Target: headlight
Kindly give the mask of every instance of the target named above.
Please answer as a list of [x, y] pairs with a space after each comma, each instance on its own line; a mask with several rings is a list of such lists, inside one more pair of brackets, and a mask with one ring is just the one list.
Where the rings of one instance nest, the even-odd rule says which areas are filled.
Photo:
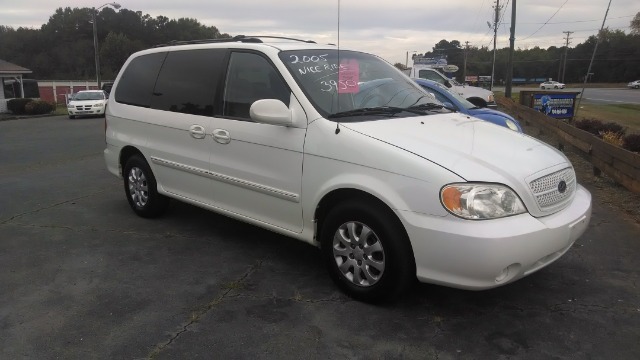
[[102, 103], [96, 103], [98, 104], [94, 104], [93, 107], [102, 107], [105, 105]]
[[498, 218], [510, 216], [527, 212], [526, 208], [515, 192], [506, 186], [498, 184], [470, 183], [458, 183], [444, 186], [440, 193], [440, 198], [443, 205], [450, 213], [459, 217], [467, 219], [481, 220]]
[[510, 129], [514, 131], [515, 131], [519, 132], [520, 130], [517, 124], [513, 121], [509, 119], [506, 119], [505, 122], [506, 126]]
[[67, 107], [70, 108], [74, 108], [75, 106], [76, 105], [68, 104], [67, 103]]
[[493, 92], [492, 94], [491, 92], [489, 96], [488, 94], [488, 102], [494, 102], [495, 100]]

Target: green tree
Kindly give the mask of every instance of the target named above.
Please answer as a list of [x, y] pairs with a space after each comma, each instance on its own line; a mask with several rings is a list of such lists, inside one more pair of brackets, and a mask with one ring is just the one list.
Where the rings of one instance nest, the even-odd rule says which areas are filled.
[[110, 32], [105, 39], [100, 49], [101, 67], [101, 73], [105, 79], [114, 79], [120, 69], [129, 56], [135, 52], [143, 49], [144, 45], [138, 40], [131, 40], [125, 34]]
[[640, 35], [640, 12], [638, 12], [630, 22], [631, 34], [636, 35]]

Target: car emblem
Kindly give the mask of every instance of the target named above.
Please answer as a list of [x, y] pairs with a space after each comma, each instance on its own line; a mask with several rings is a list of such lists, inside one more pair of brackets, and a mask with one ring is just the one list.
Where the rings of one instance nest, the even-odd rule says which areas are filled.
[[565, 181], [563, 180], [561, 180], [558, 185], [558, 190], [560, 193], [564, 193], [566, 191], [567, 187], [567, 185]]

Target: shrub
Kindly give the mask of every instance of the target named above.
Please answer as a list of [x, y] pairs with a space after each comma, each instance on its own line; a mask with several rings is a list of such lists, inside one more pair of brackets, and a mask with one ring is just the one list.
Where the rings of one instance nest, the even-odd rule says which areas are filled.
[[25, 114], [25, 106], [29, 103], [33, 101], [33, 99], [27, 98], [17, 98], [7, 101], [7, 109], [13, 113], [13, 114], [20, 115]]
[[603, 123], [602, 121], [593, 119], [583, 119], [575, 122], [575, 127], [581, 129], [599, 137], [602, 138], [605, 133], [612, 133], [617, 134], [619, 138], [624, 135], [626, 131], [624, 127], [614, 122]]
[[575, 122], [575, 127], [576, 127], [583, 130], [588, 132], [594, 135], [599, 136], [600, 132], [604, 126], [602, 122], [598, 120], [592, 119], [582, 119], [584, 120], [579, 120]]
[[623, 137], [623, 148], [633, 152], [639, 152], [640, 154], [640, 134], [630, 134]]
[[26, 104], [25, 107], [25, 112], [28, 114], [32, 115], [47, 114], [53, 111], [54, 109], [53, 105], [45, 101], [39, 100], [35, 101], [32, 101]]
[[625, 134], [626, 130], [623, 126], [613, 122], [608, 122], [603, 125], [600, 131], [602, 133], [613, 133], [618, 134], [620, 138], [621, 137]]
[[600, 133], [603, 141], [610, 144], [620, 147], [624, 144], [623, 143], [622, 134], [615, 132], [609, 131], [605, 131]]

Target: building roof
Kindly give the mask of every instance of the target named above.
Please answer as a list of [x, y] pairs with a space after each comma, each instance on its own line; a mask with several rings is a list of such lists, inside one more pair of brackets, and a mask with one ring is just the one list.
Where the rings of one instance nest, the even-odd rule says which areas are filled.
[[32, 71], [26, 68], [17, 65], [6, 61], [1, 59], [0, 60], [0, 75], [5, 74], [27, 74], [32, 73]]

